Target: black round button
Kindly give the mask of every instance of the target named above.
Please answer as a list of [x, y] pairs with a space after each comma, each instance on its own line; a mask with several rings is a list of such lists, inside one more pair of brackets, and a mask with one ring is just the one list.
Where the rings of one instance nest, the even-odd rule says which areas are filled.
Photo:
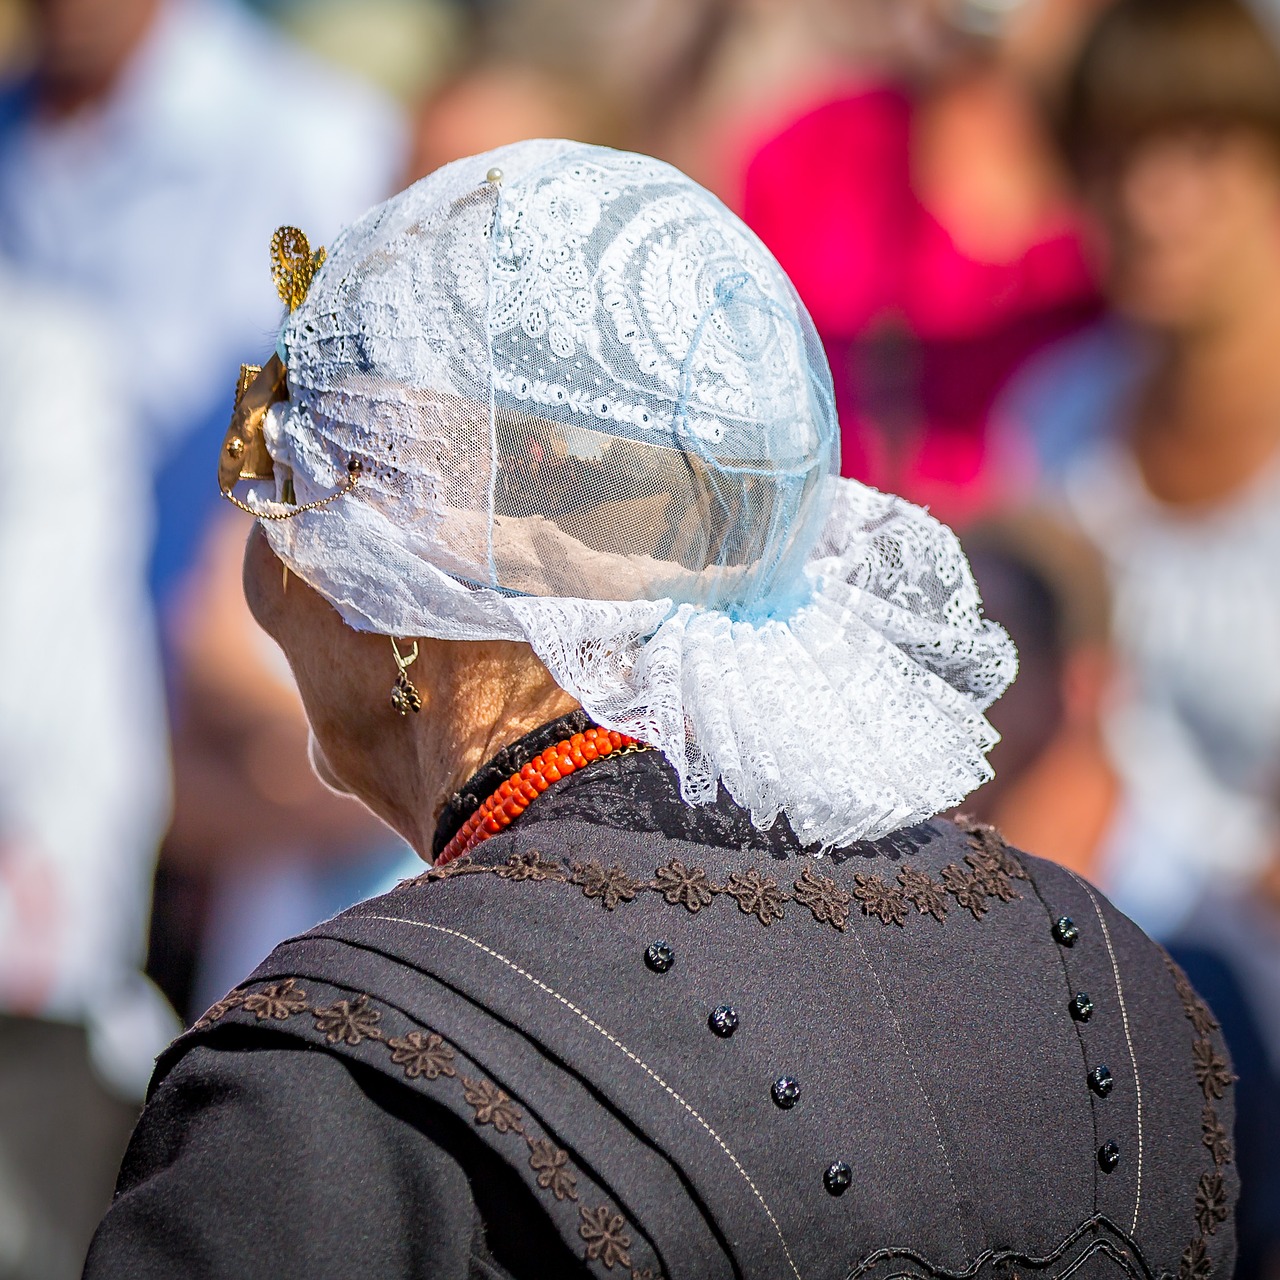
[[832, 1196], [840, 1196], [848, 1189], [852, 1182], [852, 1171], [849, 1165], [843, 1161], [836, 1161], [829, 1166], [824, 1173], [823, 1180], [826, 1189]]
[[781, 1076], [773, 1083], [771, 1091], [774, 1103], [780, 1108], [787, 1110], [795, 1106], [800, 1097], [800, 1085], [794, 1078], [787, 1076]]
[[1109, 1067], [1100, 1064], [1088, 1073], [1088, 1083], [1093, 1092], [1100, 1097], [1106, 1097], [1111, 1091], [1114, 1086], [1114, 1079]]
[[1076, 1020], [1082, 1022], [1088, 1021], [1094, 1012], [1094, 1004], [1087, 993], [1079, 992], [1072, 997], [1069, 1006], [1071, 1016]]
[[1079, 930], [1072, 919], [1067, 916], [1062, 916], [1055, 921], [1052, 930], [1053, 936], [1057, 942], [1068, 947], [1072, 946], [1079, 937]]
[[645, 950], [644, 957], [646, 965], [653, 971], [657, 973], [665, 973], [674, 965], [674, 951], [666, 941], [657, 941], [650, 944]]
[[1104, 1172], [1111, 1172], [1117, 1166], [1120, 1156], [1119, 1146], [1113, 1141], [1109, 1141], [1098, 1150], [1098, 1163]]
[[718, 1036], [725, 1038], [732, 1036], [738, 1027], [739, 1023], [739, 1016], [734, 1008], [728, 1005], [720, 1005], [715, 1008], [710, 1015], [708, 1021], [711, 1030]]

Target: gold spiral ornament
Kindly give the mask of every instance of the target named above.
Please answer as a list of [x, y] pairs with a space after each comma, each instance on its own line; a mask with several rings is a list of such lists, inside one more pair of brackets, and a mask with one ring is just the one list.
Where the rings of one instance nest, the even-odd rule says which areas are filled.
[[304, 301], [314, 276], [325, 260], [326, 252], [322, 246], [312, 252], [307, 236], [299, 228], [283, 225], [273, 234], [270, 247], [272, 276], [281, 301], [293, 312]]

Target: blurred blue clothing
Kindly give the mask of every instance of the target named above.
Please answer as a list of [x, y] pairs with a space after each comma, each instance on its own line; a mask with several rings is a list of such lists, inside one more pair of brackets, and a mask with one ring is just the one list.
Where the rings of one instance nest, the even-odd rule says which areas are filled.
[[261, 20], [223, 0], [166, 0], [123, 76], [105, 99], [61, 120], [38, 115], [30, 85], [10, 90], [0, 107], [0, 251], [30, 275], [89, 296], [107, 316], [124, 355], [121, 370], [136, 421], [131, 452], [139, 476], [156, 478], [160, 500], [152, 585], [162, 596], [188, 565], [216, 496], [215, 461], [240, 361], [261, 362], [271, 353], [282, 313], [269, 273], [269, 237], [281, 223], [299, 225], [317, 245], [393, 190], [398, 181], [405, 148], [404, 121], [380, 96], [311, 59]]
[[1131, 430], [1156, 353], [1152, 341], [1115, 319], [1042, 354], [1021, 373], [1002, 405], [1000, 436], [1039, 479], [1041, 501], [1052, 503], [1095, 545], [1106, 566], [1112, 597], [1112, 637], [1119, 668], [1103, 718], [1107, 748], [1121, 778], [1122, 802], [1101, 854], [1101, 887], [1144, 928], [1159, 938], [1173, 935], [1209, 888], [1224, 892], [1248, 882], [1280, 843], [1280, 664], [1280, 574], [1280, 458], [1273, 459], [1225, 499], [1191, 508], [1165, 503], [1150, 492], [1130, 444]]
[[[29, 568], [40, 597], [27, 600], [17, 568], [5, 574], [17, 610], [3, 628], [11, 647], [0, 761], [0, 794], [19, 798], [0, 807], [0, 844], [32, 850], [27, 861], [47, 867], [57, 929], [27, 904], [8, 914], [0, 899], [0, 935], [45, 941], [57, 960], [22, 1010], [75, 1021], [107, 1007], [104, 991], [138, 986], [156, 847], [163, 832], [169, 781], [162, 699], [157, 676], [155, 603], [163, 605], [192, 565], [218, 500], [214, 469], [240, 363], [269, 356], [283, 314], [270, 277], [269, 242], [278, 224], [297, 224], [319, 244], [397, 185], [405, 142], [403, 121], [387, 102], [302, 54], [262, 21], [222, 0], [164, 0], [121, 77], [103, 98], [62, 119], [39, 112], [33, 83], [12, 87], [0, 97], [0, 286], [4, 286], [6, 422], [12, 446], [31, 449], [30, 466], [17, 465], [26, 487], [6, 501], [0, 551]], [[111, 1018], [119, 1043], [92, 1038], [96, 1060], [121, 1088], [142, 1090], [154, 1054], [171, 1032], [162, 1017]], [[30, 942], [22, 963], [34, 971], [41, 946]], [[70, 674], [77, 684], [75, 699], [59, 686]]]
[[212, 452], [218, 449], [233, 407], [230, 390], [199, 422], [194, 422], [186, 433], [171, 441], [158, 454], [151, 484], [156, 532], [148, 565], [148, 584], [158, 612], [163, 616], [171, 610], [175, 597], [199, 555], [206, 530], [226, 505], [219, 491], [210, 461]]
[[1100, 443], [1124, 434], [1127, 410], [1149, 366], [1151, 348], [1140, 333], [1117, 317], [1111, 316], [1033, 357], [1007, 387], [992, 413], [998, 448], [1003, 452], [1031, 452], [1035, 473], [1051, 483], [1061, 480], [1071, 464]]

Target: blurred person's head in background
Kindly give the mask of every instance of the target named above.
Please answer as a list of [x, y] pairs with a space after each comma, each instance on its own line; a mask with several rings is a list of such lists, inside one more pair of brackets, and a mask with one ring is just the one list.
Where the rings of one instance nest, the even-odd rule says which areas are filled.
[[35, 84], [42, 108], [53, 115], [68, 115], [111, 92], [132, 56], [138, 49], [166, 0], [28, 0], [34, 36]]
[[1240, 0], [1121, 0], [1097, 25], [1083, 51], [1067, 95], [1062, 127], [1067, 151], [1105, 232], [1105, 276], [1112, 302], [1123, 314], [1159, 332], [1189, 336], [1236, 323], [1257, 304], [1269, 305], [1280, 282], [1280, 51], [1264, 20], [1263, 0], [1254, 8]]
[[1056, 98], [1098, 13], [1115, 0], [804, 0], [797, 8], [807, 10], [810, 24], [828, 46], [843, 53], [849, 61], [904, 77], [926, 91], [933, 85], [978, 69], [997, 67], [1014, 75], [1024, 88], [1047, 98]]
[[1092, 879], [1118, 796], [1118, 785], [1101, 736], [1104, 704], [1113, 673], [1109, 592], [1100, 555], [1072, 527], [1043, 512], [1027, 510], [989, 518], [970, 528], [964, 541], [987, 614], [1006, 627], [1019, 652], [1019, 678], [989, 717], [1002, 738], [990, 755], [996, 777], [965, 802], [964, 809], [1000, 827], [1010, 842], [1034, 848]]
[[[1044, 103], [1058, 95], [1075, 47], [1105, 0], [1027, 0], [985, 4], [970, 0], [883, 0], [896, 39], [880, 62], [853, 68], [849, 80], [756, 149], [745, 170], [742, 205], [747, 220], [779, 257], [812, 314], [833, 361], [845, 472], [912, 498], [952, 521], [967, 521], [1001, 501], [1010, 481], [986, 434], [993, 405], [1014, 372], [1036, 352], [1094, 320], [1100, 301], [1082, 241], [1077, 195], [1047, 124]], [[835, 25], [836, 0], [813, 0]]]
[[425, 101], [417, 114], [410, 177], [416, 179], [457, 158], [529, 138], [561, 136], [620, 148], [662, 152], [661, 136], [690, 104], [721, 44], [737, 7], [737, 0], [500, 0], [484, 7], [475, 27], [470, 63]]
[[375, 86], [405, 107], [416, 102], [454, 73], [469, 50], [477, 3], [464, 0], [237, 0], [262, 11], [289, 36], [319, 59]]

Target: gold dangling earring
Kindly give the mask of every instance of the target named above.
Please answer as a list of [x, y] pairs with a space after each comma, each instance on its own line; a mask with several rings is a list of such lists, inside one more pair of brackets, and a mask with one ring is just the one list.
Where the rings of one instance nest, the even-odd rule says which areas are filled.
[[390, 637], [398, 673], [390, 695], [391, 707], [403, 717], [410, 712], [418, 713], [422, 705], [422, 697], [407, 674], [407, 669], [418, 657], [418, 643], [414, 641], [412, 651], [407, 658], [402, 656], [394, 637]]

